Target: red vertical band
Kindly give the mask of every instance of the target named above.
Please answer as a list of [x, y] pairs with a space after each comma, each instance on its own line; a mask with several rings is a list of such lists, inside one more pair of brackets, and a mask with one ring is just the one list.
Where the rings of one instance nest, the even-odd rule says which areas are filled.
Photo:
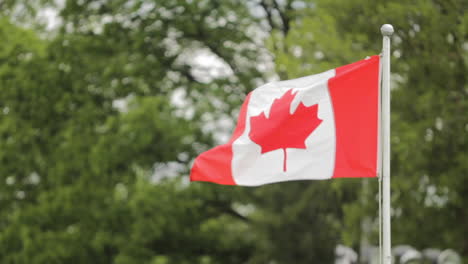
[[232, 143], [244, 133], [247, 113], [247, 108], [250, 98], [250, 92], [246, 98], [241, 108], [236, 127], [232, 136], [228, 143], [218, 146], [199, 155], [196, 159], [191, 170], [190, 179], [192, 181], [204, 181], [227, 185], [236, 185], [232, 175], [232, 170], [231, 166], [233, 157]]
[[379, 56], [372, 56], [370, 59], [364, 60], [337, 68], [335, 77], [331, 78], [328, 83], [334, 113], [336, 133], [336, 152], [335, 167], [333, 177], [377, 177], [378, 135], [378, 116], [379, 94]]

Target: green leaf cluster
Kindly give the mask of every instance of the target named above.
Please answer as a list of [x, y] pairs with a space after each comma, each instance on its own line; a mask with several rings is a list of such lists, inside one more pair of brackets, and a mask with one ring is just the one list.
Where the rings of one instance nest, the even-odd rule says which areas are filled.
[[[216, 131], [229, 132], [246, 93], [267, 79], [266, 49], [270, 49], [277, 75], [285, 79], [317, 73], [379, 53], [381, 45], [380, 25], [391, 22], [396, 30], [392, 40], [392, 166], [393, 244], [411, 244], [418, 249], [431, 247], [452, 248], [467, 258], [468, 254], [467, 234], [468, 170], [467, 35], [468, 29], [467, 2], [460, 0], [339, 1], [335, 0], [296, 1], [262, 0], [255, 1], [219, 0], [68, 1], [58, 4], [51, 1], [0, 1], [0, 202], [0, 263], [147, 263], [151, 264], [192, 263], [208, 264], [221, 263], [333, 263], [335, 246], [339, 243], [358, 249], [365, 243], [377, 244], [377, 180], [354, 179], [274, 184], [256, 188], [235, 188], [202, 183], [188, 184], [187, 176], [191, 161], [196, 155], [217, 143]], [[46, 7], [57, 11], [58, 26], [50, 31], [37, 16]], [[209, 57], [207, 70], [200, 61]], [[221, 64], [222, 71], [209, 72]]]
[[[467, 1], [350, 1], [318, 0], [313, 2], [313, 8], [303, 9], [302, 19], [297, 19], [284, 39], [283, 49], [275, 50], [276, 68], [290, 78], [311, 74], [352, 62], [380, 52], [381, 46], [380, 26], [386, 23], [392, 23], [396, 31], [392, 37], [392, 188], [393, 244], [408, 244], [420, 249], [429, 248], [452, 248], [466, 257], [468, 253], [468, 248], [465, 237], [468, 218], [466, 213], [468, 162], [468, 130], [467, 73], [468, 53], [467, 44]], [[358, 195], [354, 201], [344, 200], [340, 202], [343, 206], [344, 228], [341, 232], [342, 241], [357, 249], [364, 236], [370, 237], [372, 243], [378, 244], [376, 204], [377, 182], [373, 181], [365, 190], [359, 186], [353, 191]], [[348, 182], [332, 182], [340, 190], [356, 187]], [[370, 219], [369, 224], [375, 235], [365, 233], [362, 223], [365, 218]], [[323, 194], [317, 192], [317, 199]]]

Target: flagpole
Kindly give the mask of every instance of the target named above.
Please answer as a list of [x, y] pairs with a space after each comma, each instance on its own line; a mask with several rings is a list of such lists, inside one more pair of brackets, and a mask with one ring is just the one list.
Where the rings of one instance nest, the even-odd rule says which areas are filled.
[[381, 28], [381, 32], [383, 36], [382, 82], [382, 88], [381, 92], [382, 100], [381, 126], [382, 130], [382, 173], [383, 171], [382, 180], [382, 239], [383, 255], [382, 264], [392, 264], [391, 245], [391, 217], [390, 210], [391, 212], [390, 189], [390, 38], [394, 31], [393, 26], [389, 24], [384, 24]]

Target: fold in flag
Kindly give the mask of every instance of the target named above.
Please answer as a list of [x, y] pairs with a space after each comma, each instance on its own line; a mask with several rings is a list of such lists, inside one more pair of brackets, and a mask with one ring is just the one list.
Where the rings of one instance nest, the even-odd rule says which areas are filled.
[[347, 177], [376, 177], [378, 168], [379, 98], [379, 55], [318, 74], [291, 80], [268, 83], [254, 90], [248, 94], [241, 108], [236, 128], [228, 143], [216, 147], [203, 153], [196, 158], [192, 168], [190, 177], [191, 181], [206, 181], [220, 184], [253, 186], [282, 181], [324, 179]]

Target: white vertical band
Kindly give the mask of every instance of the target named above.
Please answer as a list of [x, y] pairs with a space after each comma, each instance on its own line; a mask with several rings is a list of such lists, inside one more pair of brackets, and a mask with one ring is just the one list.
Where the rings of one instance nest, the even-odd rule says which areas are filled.
[[382, 239], [383, 255], [382, 264], [392, 264], [391, 245], [391, 221], [390, 186], [390, 38], [394, 31], [393, 26], [389, 24], [386, 24], [381, 27], [381, 32], [383, 36], [383, 48], [382, 71], [382, 91], [381, 89], [382, 101], [381, 125], [382, 131], [382, 173], [383, 171], [382, 180]]

